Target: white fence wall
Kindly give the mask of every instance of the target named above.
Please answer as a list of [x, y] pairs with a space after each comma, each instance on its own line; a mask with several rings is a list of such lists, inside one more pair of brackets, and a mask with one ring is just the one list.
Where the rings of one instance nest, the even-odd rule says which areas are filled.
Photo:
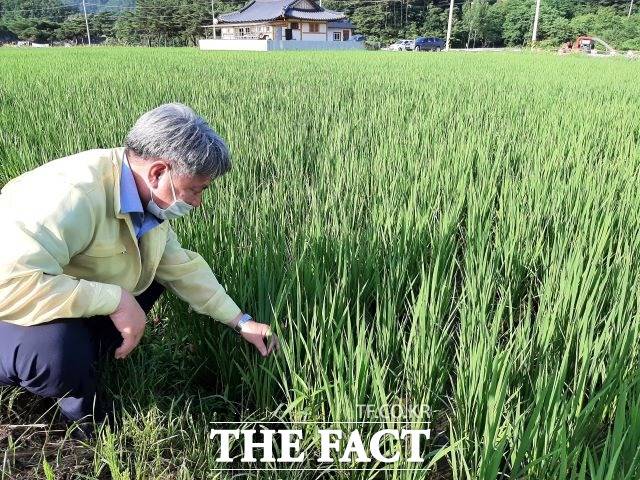
[[199, 46], [201, 50], [219, 50], [262, 51], [291, 50], [363, 50], [364, 46], [363, 42], [350, 41], [336, 42], [332, 41], [296, 40], [247, 40], [240, 39], [236, 40], [204, 39], [199, 39]]
[[201, 50], [228, 50], [251, 51], [268, 51], [268, 40], [252, 40], [248, 39], [238, 40], [229, 40], [199, 39], [199, 46]]
[[360, 50], [364, 49], [364, 42], [349, 41], [345, 42], [324, 41], [301, 40], [303, 41], [288, 41], [284, 40], [276, 41], [269, 40], [270, 44], [269, 50]]

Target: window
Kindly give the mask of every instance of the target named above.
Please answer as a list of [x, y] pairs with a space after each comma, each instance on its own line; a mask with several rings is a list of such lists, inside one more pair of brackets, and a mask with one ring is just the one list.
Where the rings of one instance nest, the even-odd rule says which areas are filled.
[[291, 25], [291, 29], [299, 29], [299, 23], [297, 22], [293, 22], [289, 25]]
[[333, 40], [336, 41], [341, 41], [342, 37], [342, 36], [341, 32], [334, 32], [333, 35]]
[[309, 25], [309, 32], [312, 33], [319, 33], [319, 24], [317, 23], [312, 23], [310, 24]]

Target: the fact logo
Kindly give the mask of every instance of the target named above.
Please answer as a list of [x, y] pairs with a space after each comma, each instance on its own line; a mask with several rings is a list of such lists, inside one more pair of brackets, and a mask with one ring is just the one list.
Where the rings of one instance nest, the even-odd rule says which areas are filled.
[[[335, 463], [337, 454], [339, 463], [364, 463], [373, 461], [387, 463], [397, 462], [402, 459], [408, 462], [424, 462], [421, 452], [421, 440], [430, 438], [430, 429], [423, 430], [413, 429], [381, 429], [373, 432], [364, 440], [359, 430], [318, 429], [320, 453], [315, 461], [320, 464]], [[230, 448], [232, 441], [241, 441], [243, 447], [240, 461], [244, 463], [267, 462], [290, 463], [301, 463], [307, 460], [300, 446], [303, 439], [303, 430], [299, 429], [263, 429], [258, 432], [254, 430], [226, 429], [211, 429], [209, 438], [220, 443], [220, 456], [216, 459], [219, 463], [236, 461], [230, 457]], [[390, 443], [395, 443], [401, 447], [390, 455], [384, 451], [384, 446]], [[274, 456], [274, 443], [277, 447], [278, 457]], [[259, 440], [255, 438], [257, 433], [263, 437]]]

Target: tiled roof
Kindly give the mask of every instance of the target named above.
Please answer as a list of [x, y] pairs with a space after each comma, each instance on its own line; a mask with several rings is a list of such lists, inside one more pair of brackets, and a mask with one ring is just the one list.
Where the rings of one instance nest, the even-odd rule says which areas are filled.
[[305, 20], [325, 20], [327, 21], [345, 19], [344, 13], [324, 9], [312, 1], [308, 0], [305, 3], [313, 5], [314, 9], [305, 9], [295, 8], [295, 4], [300, 0], [253, 0], [241, 9], [242, 10], [218, 15], [218, 23], [240, 23], [272, 20], [284, 18], [300, 19]]
[[332, 21], [327, 23], [327, 27], [330, 28], [353, 29], [355, 29], [355, 26], [348, 20], [343, 20], [341, 21]]
[[303, 10], [293, 9], [288, 9], [285, 15], [285, 18], [292, 18], [306, 20], [336, 20], [344, 18], [345, 16], [342, 12], [338, 12], [327, 10], [316, 12], [311, 12]]

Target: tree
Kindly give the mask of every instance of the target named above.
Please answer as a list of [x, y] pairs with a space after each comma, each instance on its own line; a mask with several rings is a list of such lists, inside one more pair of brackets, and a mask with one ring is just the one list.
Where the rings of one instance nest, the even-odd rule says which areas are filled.
[[196, 45], [198, 38], [204, 35], [204, 30], [202, 25], [212, 23], [210, 7], [203, 2], [183, 2], [179, 8], [179, 20], [177, 29], [181, 37], [187, 45]]
[[616, 48], [635, 49], [640, 49], [640, 15], [636, 14], [629, 17], [620, 14], [612, 7], [603, 7], [594, 12], [576, 16], [570, 22], [571, 28], [575, 35], [593, 35], [599, 37]]
[[503, 27], [503, 37], [505, 44], [510, 46], [519, 45], [523, 45], [531, 38], [534, 7], [534, 0], [504, 0], [503, 5], [505, 13]]
[[89, 17], [90, 28], [92, 37], [102, 40], [104, 40], [115, 37], [114, 27], [118, 16], [114, 13], [109, 11], [105, 11], [88, 16]]
[[486, 45], [489, 35], [490, 25], [489, 18], [490, 6], [488, 0], [469, 0], [463, 6], [463, 12], [462, 21], [468, 32], [467, 40], [466, 44], [467, 48], [476, 46], [476, 41], [480, 42], [483, 46]]
[[61, 24], [47, 20], [20, 18], [16, 18], [8, 22], [7, 23], [7, 27], [19, 40], [23, 40], [42, 43], [45, 43], [55, 38], [55, 34]]
[[425, 9], [424, 15], [420, 24], [421, 36], [434, 36], [444, 38], [446, 34], [446, 28], [448, 17], [448, 12], [440, 7], [434, 5], [428, 5]]
[[76, 43], [86, 37], [86, 29], [83, 15], [77, 14], [68, 17], [60, 25], [55, 36], [60, 40], [70, 40]]
[[[211, 0], [94, 0], [88, 5], [90, 29], [93, 38], [135, 45], [195, 45], [198, 38], [204, 35], [203, 26], [211, 23]], [[618, 48], [640, 48], [640, 14], [629, 15], [629, 0], [542, 0], [538, 37], [547, 44], [559, 44], [580, 34], [596, 35]], [[323, 7], [345, 13], [355, 25], [357, 32], [365, 35], [374, 42], [386, 42], [419, 36], [445, 37], [448, 17], [449, 0], [323, 0]], [[452, 46], [485, 46], [524, 45], [530, 41], [535, 0], [455, 0], [452, 36]], [[85, 41], [86, 29], [83, 16], [77, 7], [82, 0], [0, 0], [0, 41], [19, 39], [46, 41], [56, 38], [78, 42]], [[214, 0], [213, 7], [216, 14], [236, 10], [245, 4], [247, 0]]]
[[114, 31], [115, 37], [118, 43], [130, 45], [135, 44], [139, 44], [141, 41], [141, 35], [137, 21], [137, 17], [134, 12], [124, 12], [118, 16], [114, 26]]

